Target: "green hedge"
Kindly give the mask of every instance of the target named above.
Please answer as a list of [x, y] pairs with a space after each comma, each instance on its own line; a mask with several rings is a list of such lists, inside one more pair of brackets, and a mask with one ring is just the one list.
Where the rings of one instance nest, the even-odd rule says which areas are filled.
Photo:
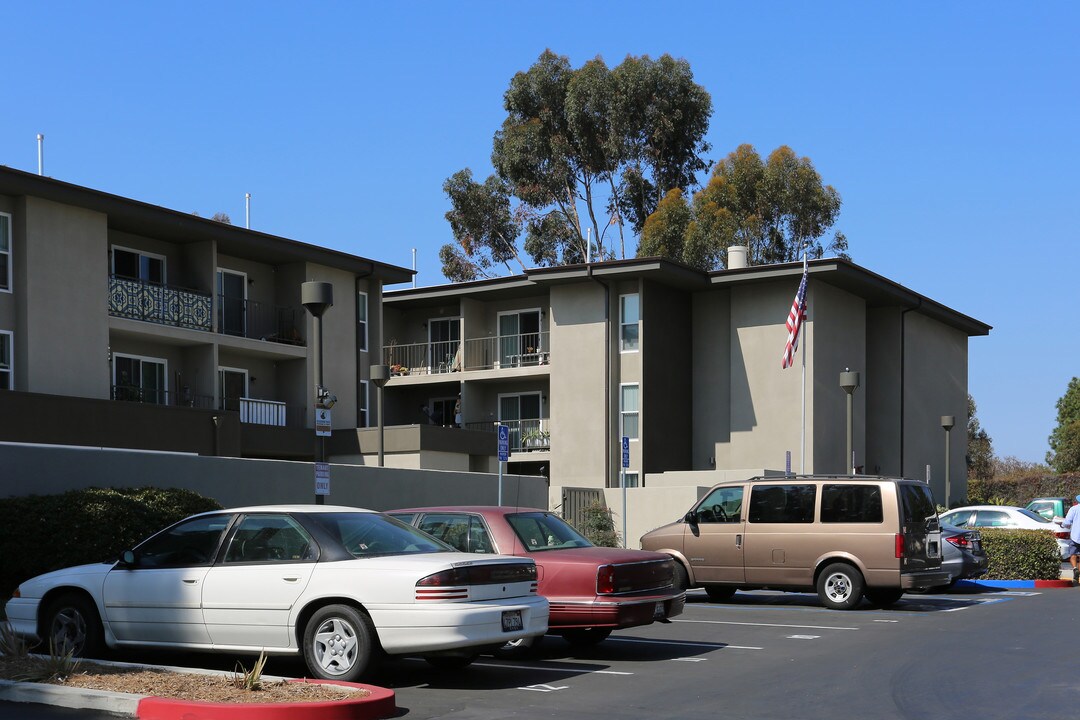
[[983, 480], [969, 478], [967, 488], [968, 504], [984, 504], [988, 503], [1013, 505], [1023, 507], [1035, 497], [1063, 497], [1072, 498], [1080, 493], [1080, 473], [1057, 474], [1047, 473], [1030, 474]]
[[0, 499], [0, 606], [6, 601], [20, 582], [46, 572], [74, 565], [115, 560], [121, 552], [176, 521], [193, 514], [221, 508], [216, 501], [187, 490], [151, 488], [90, 488], [47, 496], [30, 496]]
[[1046, 580], [1059, 578], [1061, 563], [1058, 545], [1052, 533], [1044, 530], [1026, 530], [991, 528], [979, 528], [982, 538], [982, 543], [989, 559], [989, 571], [983, 579], [1000, 580]]

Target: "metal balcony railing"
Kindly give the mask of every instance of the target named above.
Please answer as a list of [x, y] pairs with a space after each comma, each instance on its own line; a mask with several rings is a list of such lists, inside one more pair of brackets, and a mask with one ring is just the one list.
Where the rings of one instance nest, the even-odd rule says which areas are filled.
[[112, 385], [111, 396], [113, 400], [169, 406], [184, 407], [212, 410], [239, 411], [241, 423], [282, 427], [306, 427], [306, 407], [290, 406], [282, 402], [245, 398], [217, 398], [207, 395], [196, 395], [189, 392], [173, 392], [150, 387], [142, 387], [134, 385]]
[[384, 346], [384, 363], [391, 367], [392, 375], [425, 375], [470, 370], [500, 369], [544, 365], [550, 361], [549, 332], [538, 332], [484, 338]]
[[497, 432], [497, 428], [500, 424], [509, 427], [510, 451], [518, 453], [537, 450], [550, 450], [550, 434], [547, 429], [547, 419], [523, 419], [514, 421], [506, 420], [499, 422], [474, 422], [465, 424], [465, 429], [493, 432]]
[[109, 276], [109, 311], [111, 315], [178, 327], [207, 331], [212, 330], [211, 296], [192, 290], [113, 275]]
[[298, 309], [238, 298], [218, 295], [218, 332], [224, 334], [300, 346], [306, 345], [298, 330]]
[[171, 392], [164, 389], [127, 384], [120, 384], [111, 386], [111, 396], [113, 400], [172, 406], [191, 407], [203, 409], [214, 409], [218, 406], [214, 397], [206, 395], [198, 395], [187, 392]]

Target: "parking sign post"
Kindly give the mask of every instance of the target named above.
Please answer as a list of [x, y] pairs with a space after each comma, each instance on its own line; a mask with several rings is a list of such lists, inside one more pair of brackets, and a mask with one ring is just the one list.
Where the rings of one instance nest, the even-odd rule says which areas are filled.
[[497, 504], [501, 506], [502, 502], [503, 470], [504, 463], [509, 459], [509, 435], [510, 427], [500, 424], [498, 427], [498, 460], [499, 460]]
[[627, 500], [626, 477], [626, 470], [629, 466], [629, 437], [624, 435], [621, 439], [622, 445], [622, 460], [620, 473], [621, 477], [622, 499], [622, 525], [623, 547], [627, 548]]

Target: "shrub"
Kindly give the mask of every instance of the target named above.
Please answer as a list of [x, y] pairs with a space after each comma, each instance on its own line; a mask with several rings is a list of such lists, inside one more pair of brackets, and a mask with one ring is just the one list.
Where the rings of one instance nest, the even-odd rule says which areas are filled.
[[593, 503], [583, 508], [584, 520], [575, 528], [585, 537], [596, 546], [605, 547], [621, 547], [619, 534], [616, 530], [611, 510], [600, 503]]
[[1060, 557], [1058, 545], [1052, 533], [1044, 530], [1026, 530], [991, 528], [980, 528], [982, 543], [989, 559], [989, 568], [985, 579], [1005, 580], [1056, 579], [1060, 577]]
[[1007, 504], [1023, 507], [1035, 497], [1074, 497], [1080, 493], [1080, 473], [1055, 474], [1048, 472], [1035, 472], [1021, 475], [1013, 475], [985, 480], [969, 479], [967, 492], [969, 504], [986, 504], [991, 498], [1002, 499]]
[[21, 582], [39, 574], [74, 565], [114, 561], [121, 552], [167, 526], [192, 514], [221, 508], [217, 502], [188, 490], [151, 488], [89, 488], [48, 496], [29, 496], [0, 499], [0, 587], [0, 603], [4, 602]]

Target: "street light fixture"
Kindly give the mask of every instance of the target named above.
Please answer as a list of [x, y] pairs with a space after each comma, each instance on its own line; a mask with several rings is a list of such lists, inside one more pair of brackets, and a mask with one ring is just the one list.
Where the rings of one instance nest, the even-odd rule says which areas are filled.
[[390, 376], [390, 370], [388, 365], [374, 365], [370, 367], [370, 378], [377, 388], [377, 417], [379, 444], [378, 457], [378, 467], [384, 467], [384, 421], [383, 410], [384, 404], [383, 399], [384, 387]]
[[941, 416], [941, 425], [945, 432], [945, 504], [947, 508], [951, 506], [950, 453], [951, 455], [951, 430], [955, 423], [955, 416]]
[[[301, 287], [301, 302], [313, 318], [313, 356], [316, 411], [320, 409], [329, 409], [336, 401], [336, 397], [330, 394], [323, 385], [322, 332], [322, 317], [326, 310], [333, 305], [333, 286], [329, 282], [304, 282]], [[317, 463], [325, 463], [325, 440], [316, 430], [315, 459]], [[324, 495], [316, 494], [315, 504], [324, 504]]]
[[840, 385], [846, 394], [846, 456], [845, 463], [847, 467], [844, 474], [854, 474], [853, 443], [853, 394], [860, 384], [860, 373], [846, 370], [840, 374]]

